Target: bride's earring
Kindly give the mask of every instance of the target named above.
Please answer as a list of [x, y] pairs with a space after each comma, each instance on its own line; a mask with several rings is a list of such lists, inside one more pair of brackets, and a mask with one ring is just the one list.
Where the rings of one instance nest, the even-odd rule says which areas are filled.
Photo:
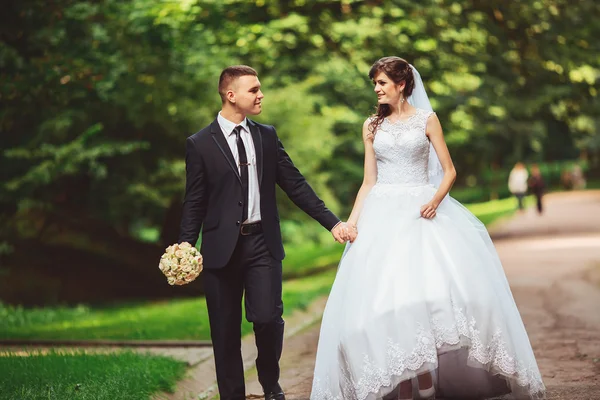
[[405, 101], [405, 99], [403, 95], [401, 95], [400, 102], [401, 106]]

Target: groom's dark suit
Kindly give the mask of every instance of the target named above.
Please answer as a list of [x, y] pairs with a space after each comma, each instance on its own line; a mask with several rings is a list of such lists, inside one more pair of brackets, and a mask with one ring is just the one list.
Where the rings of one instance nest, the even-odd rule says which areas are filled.
[[327, 209], [292, 162], [278, 138], [274, 127], [247, 120], [256, 154], [256, 166], [260, 199], [261, 222], [241, 232], [244, 198], [242, 182], [236, 161], [216, 119], [213, 123], [188, 138], [186, 144], [186, 189], [179, 241], [195, 244], [202, 226], [202, 241], [201, 252], [204, 258], [204, 283], [221, 400], [245, 399], [245, 392], [241, 351], [241, 298], [245, 289], [246, 318], [253, 323], [258, 353], [256, 362], [259, 378], [265, 392], [278, 391], [279, 368], [278, 364], [282, 349], [283, 329], [281, 290], [281, 262], [284, 257], [276, 200], [276, 184], [280, 186], [292, 201], [330, 231], [340, 220]]

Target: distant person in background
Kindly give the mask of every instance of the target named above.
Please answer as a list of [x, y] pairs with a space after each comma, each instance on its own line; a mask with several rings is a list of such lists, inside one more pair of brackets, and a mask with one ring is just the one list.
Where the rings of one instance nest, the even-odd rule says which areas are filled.
[[517, 198], [518, 202], [518, 206], [519, 210], [523, 210], [523, 198], [525, 197], [528, 187], [528, 172], [523, 163], [517, 162], [509, 174], [508, 185], [510, 192]]
[[575, 165], [572, 170], [571, 175], [572, 186], [574, 190], [581, 190], [585, 189], [586, 185], [586, 181], [581, 167], [579, 165]]
[[539, 214], [542, 214], [543, 211], [542, 198], [545, 188], [545, 184], [539, 168], [535, 163], [531, 167], [531, 177], [529, 180], [529, 187], [532, 193], [536, 196], [537, 208]]

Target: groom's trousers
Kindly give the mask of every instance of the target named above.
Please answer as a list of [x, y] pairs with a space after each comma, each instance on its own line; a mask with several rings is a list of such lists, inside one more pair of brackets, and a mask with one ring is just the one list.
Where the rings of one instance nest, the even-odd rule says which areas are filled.
[[282, 318], [283, 308], [282, 297], [282, 262], [273, 258], [268, 250], [262, 233], [251, 235], [240, 235], [234, 253], [226, 266], [218, 269], [205, 269], [203, 279], [208, 310], [219, 391], [221, 400], [245, 400], [244, 372], [241, 351], [242, 294], [245, 293], [245, 301], [246, 319], [253, 324], [258, 354], [256, 364], [259, 380], [265, 392], [278, 391], [279, 364], [283, 343], [284, 322]]

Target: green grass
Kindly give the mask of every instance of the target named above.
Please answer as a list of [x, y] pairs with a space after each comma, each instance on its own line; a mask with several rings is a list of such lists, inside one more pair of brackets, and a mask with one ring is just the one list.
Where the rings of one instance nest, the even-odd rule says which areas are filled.
[[[111, 307], [97, 308], [83, 306], [75, 307], [52, 307], [28, 309], [0, 305], [0, 338], [79, 339], [189, 339], [208, 340], [210, 336], [207, 309], [203, 298], [195, 299], [178, 299], [156, 302], [149, 302]], [[335, 269], [344, 247], [333, 243], [323, 246], [312, 244], [287, 249], [288, 256], [284, 261], [284, 287], [283, 292], [286, 316], [296, 309], [302, 309], [319, 296], [328, 292], [335, 275]], [[516, 209], [516, 198], [505, 199], [465, 205], [487, 226], [497, 220], [511, 215]], [[244, 320], [242, 328], [244, 334], [251, 332], [251, 325]], [[526, 199], [526, 205], [534, 203], [531, 196]]]
[[[334, 243], [325, 245], [321, 245], [313, 243], [309, 243], [301, 246], [286, 247], [286, 258], [284, 261], [284, 279], [291, 277], [305, 276], [316, 271], [324, 270], [338, 263], [345, 246]], [[464, 204], [470, 211], [487, 226], [499, 219], [512, 215], [517, 210], [517, 201], [515, 197], [490, 201], [480, 203]], [[526, 207], [535, 203], [533, 196], [529, 196], [524, 199]]]
[[586, 189], [594, 190], [596, 189], [600, 189], [600, 179], [589, 179], [586, 184]]
[[44, 355], [33, 353], [27, 356], [17, 355], [0, 355], [0, 398], [10, 400], [46, 399], [51, 400], [102, 400], [149, 399], [153, 393], [161, 391], [173, 391], [176, 382], [184, 376], [186, 364], [166, 357], [143, 355], [130, 352], [107, 354], [63, 354], [56, 352]]
[[20, 307], [0, 306], [0, 318], [3, 322], [0, 326], [0, 338], [43, 339], [126, 339], [130, 340], [151, 339], [209, 339], [208, 316], [204, 299], [176, 299], [171, 301], [150, 302], [106, 308], [78, 307], [50, 307], [26, 309]]
[[286, 257], [283, 262], [283, 276], [284, 280], [300, 277], [312, 274], [316, 271], [321, 271], [338, 263], [345, 247], [333, 241], [332, 238], [332, 243], [324, 245], [313, 243], [308, 243], [304, 245], [296, 246], [290, 246], [286, 247]]
[[[516, 198], [512, 197], [507, 199], [493, 200], [481, 203], [465, 204], [465, 205], [470, 211], [488, 227], [494, 222], [502, 218], [505, 218], [512, 215], [517, 209], [518, 203]], [[527, 207], [535, 203], [534, 196], [527, 196], [524, 200], [524, 206]]]
[[[177, 339], [210, 340], [210, 335], [207, 308], [203, 297], [194, 299], [177, 299], [160, 302], [149, 302], [126, 306], [107, 308], [73, 307], [50, 307], [29, 309], [0, 305], [0, 338], [39, 339], [124, 339], [128, 340]], [[317, 297], [328, 292], [336, 271], [328, 271], [326, 273], [285, 282], [283, 290], [284, 315], [289, 315], [295, 310], [304, 308]], [[243, 333], [251, 333], [251, 325], [244, 320]]]
[[338, 269], [331, 269], [322, 273], [304, 278], [284, 282], [283, 290], [284, 308], [285, 306], [284, 315], [290, 315], [294, 310], [301, 309], [305, 309], [312, 301], [321, 296], [329, 293]]
[[[284, 317], [289, 315], [298, 310], [304, 310], [318, 297], [328, 294], [335, 278], [336, 270], [330, 270], [325, 272], [305, 278], [289, 280], [284, 282], [283, 289]], [[242, 327], [242, 334], [245, 335], [252, 332], [252, 325], [246, 321], [244, 316]]]

